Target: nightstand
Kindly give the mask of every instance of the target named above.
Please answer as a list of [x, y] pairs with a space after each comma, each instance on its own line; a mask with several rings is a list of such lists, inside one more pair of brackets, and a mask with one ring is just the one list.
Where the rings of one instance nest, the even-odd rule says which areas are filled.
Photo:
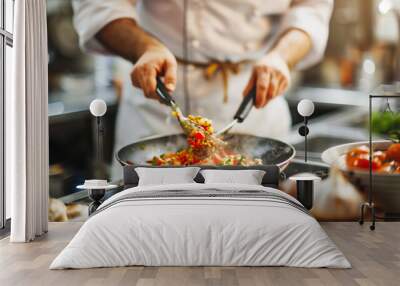
[[79, 189], [88, 190], [88, 196], [92, 201], [89, 206], [88, 210], [89, 214], [89, 216], [96, 211], [99, 206], [101, 205], [102, 201], [106, 194], [106, 191], [109, 190], [114, 189], [118, 187], [117, 185], [109, 184], [108, 184], [106, 180], [85, 180], [85, 183], [82, 185], [76, 187]]

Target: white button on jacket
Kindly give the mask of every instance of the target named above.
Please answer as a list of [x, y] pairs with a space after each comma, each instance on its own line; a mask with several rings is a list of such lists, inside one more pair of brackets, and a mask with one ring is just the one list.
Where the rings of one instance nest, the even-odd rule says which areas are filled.
[[[266, 53], [280, 35], [292, 27], [305, 31], [312, 39], [312, 50], [295, 68], [304, 68], [318, 62], [323, 55], [328, 37], [329, 22], [334, 0], [159, 0], [74, 0], [74, 23], [80, 37], [80, 44], [85, 50], [103, 53], [109, 53], [95, 38], [96, 33], [108, 23], [119, 18], [131, 18], [136, 20], [140, 26], [163, 42], [176, 57], [183, 59], [183, 27], [184, 15], [183, 11], [184, 1], [187, 1], [187, 35], [190, 42], [186, 60], [206, 63], [212, 60], [229, 61], [254, 60]], [[223, 85], [220, 74], [210, 81], [204, 79], [202, 68], [188, 69], [189, 91], [189, 99], [183, 97], [182, 66], [178, 68], [178, 83], [174, 96], [179, 104], [183, 106], [186, 100], [193, 115], [203, 110], [202, 115], [212, 119], [217, 129], [230, 121], [240, 102], [243, 90], [250, 76], [251, 65], [244, 66], [239, 74], [230, 76], [229, 87], [229, 100], [227, 104], [222, 104], [223, 92]], [[169, 109], [152, 100], [145, 99], [140, 90], [132, 87], [127, 73], [124, 94], [117, 121], [116, 150], [121, 147], [141, 137], [162, 133], [179, 133], [178, 125], [172, 120], [166, 120], [170, 115]], [[253, 110], [245, 121], [233, 131], [277, 138], [282, 138], [290, 127], [290, 117], [287, 105], [283, 97], [277, 97], [261, 110]]]

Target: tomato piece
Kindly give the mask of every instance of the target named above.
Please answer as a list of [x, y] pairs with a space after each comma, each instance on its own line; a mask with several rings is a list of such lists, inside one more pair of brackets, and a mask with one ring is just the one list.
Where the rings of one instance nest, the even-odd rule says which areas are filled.
[[182, 152], [183, 153], [178, 154], [177, 159], [180, 163], [184, 165], [184, 163], [185, 165], [188, 159], [188, 155], [187, 154]]
[[356, 158], [364, 155], [368, 155], [369, 153], [369, 149], [365, 146], [360, 146], [362, 147], [357, 147], [352, 149], [347, 153], [347, 157], [349, 157]]
[[[353, 149], [348, 152], [346, 156], [346, 163], [349, 168], [369, 169], [369, 148], [366, 146], [362, 146]], [[374, 171], [379, 169], [381, 167], [387, 156], [386, 156], [385, 152], [380, 151], [376, 151], [373, 156], [372, 167]]]
[[386, 152], [386, 156], [388, 160], [394, 160], [398, 162], [400, 162], [400, 143], [396, 143], [389, 146], [388, 150]]
[[189, 147], [190, 145], [193, 149], [194, 148], [198, 145], [196, 141], [191, 139], [189, 139], [188, 141]]
[[[363, 169], [369, 169], [369, 159], [365, 158], [359, 158], [355, 159], [352, 166], [351, 167]], [[372, 170], [378, 170], [380, 167], [381, 165], [382, 164], [376, 161], [372, 161]]]
[[197, 132], [194, 134], [194, 138], [197, 140], [203, 140], [205, 139], [205, 135], [204, 134], [200, 132]]

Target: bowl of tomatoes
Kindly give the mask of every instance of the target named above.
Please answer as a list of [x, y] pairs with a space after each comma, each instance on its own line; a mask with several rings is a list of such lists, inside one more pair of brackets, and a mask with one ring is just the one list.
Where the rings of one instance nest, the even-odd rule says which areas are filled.
[[[373, 200], [378, 207], [386, 213], [400, 213], [400, 143], [395, 143], [389, 140], [382, 140], [380, 141], [373, 141], [372, 146], [373, 148], [371, 169], [372, 173]], [[366, 196], [370, 188], [370, 150], [368, 141], [340, 145], [332, 147], [324, 151], [321, 156], [323, 161], [331, 166], [340, 170], [347, 180], [351, 183], [361, 192]]]

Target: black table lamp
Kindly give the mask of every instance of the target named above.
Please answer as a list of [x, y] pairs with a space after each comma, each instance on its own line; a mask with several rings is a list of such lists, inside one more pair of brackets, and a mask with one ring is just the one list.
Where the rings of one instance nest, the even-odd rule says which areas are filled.
[[[293, 175], [288, 179], [296, 181], [297, 193], [297, 199], [303, 204], [306, 209], [311, 209], [313, 205], [314, 181], [319, 181], [320, 177], [316, 176], [315, 174], [309, 173], [302, 173]], [[305, 140], [304, 145], [304, 159], [306, 163], [308, 159], [307, 155], [308, 149], [307, 140], [307, 136], [309, 133], [308, 122], [308, 118], [313, 114], [314, 110], [314, 105], [312, 101], [307, 99], [299, 101], [297, 108], [298, 113], [304, 118], [304, 124], [300, 126], [298, 131], [300, 135], [304, 137]]]
[[104, 129], [102, 125], [102, 118], [105, 114], [107, 110], [107, 106], [104, 100], [100, 99], [96, 99], [91, 102], [90, 107], [90, 111], [92, 115], [96, 117], [97, 131], [97, 153], [97, 162], [101, 164], [103, 160], [103, 141]]
[[[76, 187], [79, 189], [87, 190], [88, 195], [92, 202], [89, 206], [88, 211], [90, 216], [100, 205], [102, 200], [105, 196], [106, 190], [111, 189], [118, 186], [108, 184], [107, 180], [97, 179], [93, 179], [91, 180], [85, 180], [84, 184]], [[99, 165], [103, 164], [103, 140], [104, 130], [102, 124], [102, 116], [104, 116], [107, 110], [107, 106], [104, 100], [100, 99], [94, 99], [90, 104], [89, 108], [92, 115], [96, 117], [97, 132], [96, 153], [97, 164]]]
[[306, 163], [308, 159], [307, 156], [308, 149], [307, 142], [307, 136], [309, 133], [308, 123], [308, 119], [314, 112], [314, 104], [311, 100], [305, 99], [303, 99], [298, 103], [297, 108], [298, 113], [304, 118], [304, 124], [300, 126], [298, 131], [300, 135], [304, 137], [305, 138], [304, 147], [304, 157]]

